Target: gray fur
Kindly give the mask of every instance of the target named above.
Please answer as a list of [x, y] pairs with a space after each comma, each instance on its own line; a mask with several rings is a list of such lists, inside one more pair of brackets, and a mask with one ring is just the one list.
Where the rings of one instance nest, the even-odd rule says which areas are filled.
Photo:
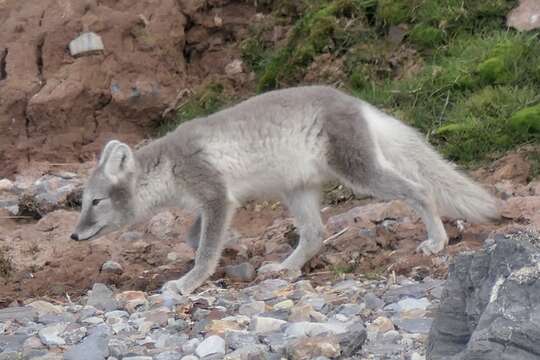
[[[324, 230], [319, 211], [320, 184], [332, 179], [338, 179], [358, 193], [370, 194], [383, 199], [402, 199], [418, 211], [427, 227], [428, 239], [418, 247], [426, 253], [435, 253], [443, 249], [448, 241], [439, 215], [454, 215], [475, 220], [496, 216], [496, 202], [487, 192], [456, 171], [447, 163], [409, 127], [361, 101], [328, 87], [313, 86], [274, 91], [250, 99], [218, 113], [180, 125], [176, 130], [132, 153], [124, 143], [109, 143], [85, 190], [81, 217], [75, 232], [82, 239], [96, 238], [125, 224], [136, 222], [164, 207], [186, 207], [198, 211], [199, 215], [188, 235], [189, 243], [198, 248], [194, 268], [180, 280], [167, 283], [164, 288], [187, 294], [199, 287], [215, 270], [225, 243], [226, 234], [234, 209], [246, 200], [264, 197], [281, 198], [288, 207], [299, 229], [300, 239], [298, 247], [283, 263], [266, 265], [259, 271], [284, 269], [298, 270], [317, 253], [322, 245]], [[106, 197], [100, 210], [95, 212], [90, 202], [98, 196]]]

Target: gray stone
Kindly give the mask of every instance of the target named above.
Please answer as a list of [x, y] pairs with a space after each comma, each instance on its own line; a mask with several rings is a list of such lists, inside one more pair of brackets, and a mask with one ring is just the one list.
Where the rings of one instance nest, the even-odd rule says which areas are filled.
[[82, 359], [89, 360], [105, 360], [109, 355], [109, 349], [108, 345], [110, 337], [110, 332], [107, 327], [104, 325], [89, 330], [89, 335], [79, 344], [72, 347], [64, 353], [64, 360], [78, 360]]
[[68, 325], [62, 335], [67, 345], [73, 345], [79, 342], [87, 335], [87, 328], [76, 324], [68, 324]]
[[114, 299], [112, 291], [104, 284], [96, 283], [93, 287], [88, 297], [87, 304], [101, 310], [109, 312], [109, 311], [118, 310], [119, 306], [118, 302]]
[[508, 359], [532, 360], [540, 358], [540, 290], [540, 249], [537, 241], [526, 241], [519, 238], [511, 239], [501, 236], [497, 236], [494, 243], [477, 252], [458, 255], [450, 265], [448, 279], [441, 298], [441, 304], [430, 331], [426, 358], [430, 360], [455, 359], [493, 359], [497, 360]]
[[5, 352], [17, 352], [21, 350], [24, 342], [28, 337], [28, 335], [0, 335], [0, 351]]
[[364, 307], [358, 304], [345, 304], [338, 307], [338, 308], [335, 312], [344, 316], [349, 317], [354, 316], [360, 314]]
[[196, 356], [192, 355], [187, 355], [183, 357], [182, 356], [181, 360], [198, 360], [200, 359]]
[[383, 298], [386, 303], [390, 303], [397, 302], [403, 298], [420, 298], [425, 297], [434, 287], [441, 286], [444, 282], [441, 280], [435, 280], [431, 279], [422, 283], [417, 283], [396, 287], [390, 289], [384, 293]]
[[303, 337], [307, 336], [310, 337], [322, 335], [327, 334], [336, 335], [343, 334], [347, 332], [347, 328], [344, 324], [336, 323], [325, 323], [303, 322], [295, 322], [288, 325], [285, 331], [286, 337], [290, 338]]
[[246, 262], [238, 265], [229, 265], [224, 268], [225, 272], [228, 277], [234, 281], [243, 282], [249, 282], [255, 279], [256, 275], [255, 268], [250, 263]]
[[224, 360], [245, 360], [258, 359], [263, 360], [269, 358], [267, 357], [268, 351], [268, 347], [264, 345], [260, 344], [250, 344], [252, 345], [247, 345], [230, 353], [225, 356]]
[[154, 359], [150, 356], [126, 356], [128, 357], [123, 357], [123, 360], [152, 360]]
[[433, 319], [429, 318], [404, 319], [396, 318], [392, 318], [394, 324], [401, 330], [411, 333], [428, 334], [430, 331], [431, 326], [433, 322]]
[[383, 300], [382, 300], [374, 294], [370, 292], [364, 296], [364, 301], [366, 305], [367, 308], [373, 310], [378, 310], [382, 309], [385, 304]]
[[87, 54], [92, 54], [96, 52], [100, 52], [104, 50], [103, 42], [100, 36], [93, 32], [85, 32], [80, 35], [69, 43], [69, 48], [71, 55], [75, 57], [80, 56]]
[[224, 339], [216, 335], [212, 335], [203, 340], [197, 347], [195, 351], [196, 355], [202, 358], [210, 355], [219, 354], [225, 354], [225, 343]]
[[37, 320], [38, 312], [34, 309], [30, 307], [7, 307], [9, 308], [0, 309], [0, 322], [4, 322], [10, 320], [14, 320], [24, 324], [28, 322]]
[[362, 322], [363, 321], [358, 320], [358, 321], [353, 322], [347, 326], [347, 331], [338, 335], [338, 339], [339, 338], [343, 356], [351, 356], [357, 353], [361, 349], [365, 342], [367, 338], [367, 332], [365, 327]]
[[249, 345], [258, 343], [258, 338], [256, 335], [246, 331], [226, 331], [224, 336], [225, 336], [226, 347], [235, 350]]
[[185, 342], [182, 346], [182, 351], [187, 354], [191, 354], [195, 352], [196, 349], [200, 343], [200, 340], [196, 338], [194, 338]]
[[156, 356], [155, 355], [155, 360], [181, 360], [183, 355], [175, 351], [167, 351], [162, 353], [161, 353]]
[[255, 316], [252, 321], [250, 325], [250, 329], [256, 333], [260, 334], [265, 333], [273, 332], [275, 331], [279, 331], [283, 325], [287, 324], [286, 321], [269, 317]]
[[118, 263], [114, 261], [110, 260], [109, 260], [102, 264], [101, 271], [105, 273], [122, 274], [123, 272], [123, 267]]
[[108, 343], [109, 354], [114, 357], [121, 358], [128, 353], [129, 347], [129, 346], [128, 342], [118, 338], [111, 338]]
[[249, 317], [263, 313], [266, 309], [266, 306], [264, 301], [254, 301], [249, 303], [243, 304], [240, 306], [238, 311], [240, 315], [244, 315]]
[[66, 343], [64, 339], [59, 335], [63, 333], [67, 326], [67, 324], [63, 323], [56, 324], [50, 325], [39, 330], [38, 334], [40, 339], [44, 345], [46, 345], [50, 347], [55, 346], [65, 345]]

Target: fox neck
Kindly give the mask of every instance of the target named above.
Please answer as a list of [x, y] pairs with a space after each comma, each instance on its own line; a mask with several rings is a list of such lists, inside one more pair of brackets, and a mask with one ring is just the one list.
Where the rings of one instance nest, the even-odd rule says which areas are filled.
[[136, 221], [156, 213], [160, 210], [174, 205], [176, 192], [174, 188], [174, 183], [171, 176], [171, 168], [168, 161], [161, 161], [157, 162], [153, 161], [149, 162], [147, 157], [137, 159], [137, 170], [135, 174], [135, 183], [133, 195], [134, 201], [135, 215]]

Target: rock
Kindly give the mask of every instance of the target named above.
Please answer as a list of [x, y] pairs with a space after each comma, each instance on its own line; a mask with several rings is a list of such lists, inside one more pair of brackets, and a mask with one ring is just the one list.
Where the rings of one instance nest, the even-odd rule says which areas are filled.
[[38, 312], [34, 309], [30, 307], [7, 307], [9, 308], [0, 309], [0, 322], [4, 322], [10, 320], [15, 320], [21, 323], [25, 324], [29, 322], [29, 321], [33, 321], [37, 320]]
[[426, 298], [417, 299], [413, 298], [404, 298], [396, 303], [388, 305], [385, 309], [397, 312], [404, 312], [416, 310], [425, 310], [431, 305], [430, 301]]
[[289, 321], [294, 322], [303, 322], [310, 321], [311, 317], [311, 314], [316, 310], [314, 310], [312, 305], [308, 304], [303, 304], [305, 305], [297, 305], [290, 309], [290, 314], [288, 318]]
[[236, 331], [241, 330], [241, 326], [236, 321], [232, 320], [225, 320], [221, 319], [223, 320], [211, 320], [209, 324], [206, 327], [206, 331], [211, 334], [219, 335], [223, 335], [226, 331]]
[[361, 321], [356, 321], [347, 326], [347, 331], [339, 335], [340, 343], [342, 350], [342, 356], [351, 356], [357, 353], [361, 349], [365, 342], [367, 338], [367, 333], [366, 329]]
[[381, 299], [374, 294], [370, 292], [364, 296], [364, 301], [366, 305], [367, 308], [371, 310], [377, 310], [382, 309], [385, 304]]
[[10, 192], [14, 189], [14, 185], [13, 182], [8, 179], [5, 178], [0, 180], [0, 192]]
[[267, 333], [277, 331], [279, 331], [283, 325], [288, 323], [285, 321], [269, 317], [255, 316], [252, 321], [250, 328], [253, 331], [258, 334]]
[[432, 325], [433, 319], [429, 318], [404, 319], [403, 319], [394, 318], [394, 322], [397, 327], [401, 330], [405, 331], [409, 333], [422, 334], [428, 334], [430, 331]]
[[338, 335], [343, 334], [347, 332], [347, 328], [345, 325], [338, 323], [325, 323], [303, 322], [296, 322], [288, 325], [285, 331], [285, 335], [289, 338], [304, 337], [306, 336], [311, 337], [327, 334]]
[[71, 55], [75, 57], [80, 55], [91, 54], [105, 50], [104, 49], [103, 41], [100, 36], [92, 32], [81, 33], [83, 34], [73, 40], [69, 44], [69, 48]]
[[109, 354], [117, 358], [121, 358], [128, 353], [129, 348], [129, 344], [127, 342], [117, 338], [111, 338], [108, 343], [108, 346]]
[[228, 354], [224, 358], [224, 360], [240, 360], [261, 359], [268, 359], [269, 357], [268, 351], [268, 347], [264, 345], [260, 344], [250, 344], [234, 351]]
[[318, 356], [324, 356], [330, 358], [337, 358], [340, 354], [341, 351], [340, 346], [336, 337], [328, 336], [320, 336], [316, 337], [295, 339], [287, 344], [287, 354], [290, 359], [297, 360], [312, 359]]
[[238, 309], [239, 314], [244, 315], [249, 317], [263, 313], [266, 309], [266, 306], [264, 301], [252, 301], [254, 302], [247, 303], [240, 305], [239, 310]]
[[192, 355], [188, 355], [183, 357], [182, 356], [181, 360], [198, 360], [200, 359], [196, 356]]
[[276, 304], [272, 307], [273, 311], [285, 310], [289, 310], [290, 309], [294, 306], [294, 302], [291, 300], [285, 300]]
[[401, 336], [399, 332], [395, 330], [390, 330], [386, 332], [385, 332], [382, 337], [382, 341], [386, 343], [397, 343], [401, 338]]
[[67, 325], [64, 323], [60, 323], [51, 325], [41, 329], [38, 333], [40, 339], [44, 345], [51, 347], [56, 346], [65, 345], [65, 340], [59, 335], [65, 331]]
[[156, 356], [155, 356], [154, 360], [181, 360], [183, 355], [175, 351], [168, 351], [159, 354]]
[[101, 310], [106, 311], [110, 311], [118, 309], [119, 305], [117, 301], [113, 297], [113, 293], [106, 285], [99, 283], [95, 283], [88, 297], [87, 305], [89, 305]]
[[383, 316], [381, 316], [376, 318], [368, 328], [371, 331], [373, 331], [381, 333], [385, 333], [391, 330], [394, 330], [394, 326], [393, 322], [389, 319]]
[[213, 335], [208, 337], [199, 344], [196, 349], [195, 352], [196, 355], [202, 358], [206, 356], [217, 354], [225, 354], [225, 343], [224, 339], [219, 336]]
[[81, 343], [74, 346], [64, 353], [64, 360], [78, 360], [82, 359], [89, 360], [105, 360], [109, 355], [109, 348], [108, 346], [110, 335], [106, 327], [100, 327], [93, 328], [90, 333]]
[[518, 7], [514, 8], [507, 16], [507, 25], [516, 29], [520, 31], [529, 31], [540, 27], [540, 2], [533, 0], [521, 0]]
[[122, 274], [123, 270], [122, 266], [118, 263], [111, 260], [107, 260], [103, 265], [102, 264], [101, 271], [105, 273]]
[[254, 334], [247, 331], [225, 331], [225, 341], [228, 348], [235, 350], [254, 344], [258, 344], [258, 337]]
[[236, 59], [231, 62], [225, 66], [225, 73], [230, 76], [238, 74], [243, 72], [243, 61], [239, 59]]
[[245, 282], [249, 282], [255, 279], [256, 275], [255, 268], [250, 263], [246, 262], [238, 265], [229, 265], [224, 268], [226, 275], [234, 281]]
[[200, 343], [200, 340], [196, 338], [194, 338], [185, 342], [182, 346], [182, 351], [185, 353], [190, 354], [195, 353], [196, 348], [197, 348]]
[[141, 291], [126, 291], [116, 295], [116, 299], [121, 307], [125, 309], [130, 313], [133, 313], [142, 310], [147, 309], [149, 304], [146, 298], [146, 294]]
[[538, 264], [540, 253], [538, 236], [496, 236], [493, 242], [487, 243], [484, 249], [458, 255], [450, 266], [448, 279], [441, 298], [441, 303], [429, 334], [426, 358], [432, 360], [455, 358], [466, 359], [503, 359], [508, 358], [537, 359], [540, 352], [540, 306], [538, 301], [531, 299], [540, 299], [540, 268]]
[[158, 238], [162, 240], [166, 240], [175, 235], [176, 231], [175, 229], [176, 221], [176, 216], [170, 211], [163, 211], [152, 217], [148, 223], [147, 227], [147, 231]]
[[68, 324], [65, 330], [62, 335], [67, 345], [73, 345], [81, 341], [87, 334], [87, 329], [86, 327], [75, 324]]

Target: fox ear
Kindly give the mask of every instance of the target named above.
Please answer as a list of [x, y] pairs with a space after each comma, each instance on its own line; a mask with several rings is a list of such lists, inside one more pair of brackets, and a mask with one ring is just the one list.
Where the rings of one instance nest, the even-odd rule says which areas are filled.
[[123, 143], [117, 142], [116, 144], [109, 146], [111, 142], [104, 148], [104, 155], [107, 156], [103, 159], [104, 171], [105, 175], [114, 183], [118, 183], [120, 181], [125, 179], [133, 174], [135, 170], [135, 160], [132, 152], [129, 146]]
[[110, 155], [112, 151], [117, 145], [121, 144], [121, 142], [117, 140], [112, 140], [108, 142], [104, 148], [100, 156], [99, 163], [99, 165], [101, 165], [105, 163], [107, 159]]

